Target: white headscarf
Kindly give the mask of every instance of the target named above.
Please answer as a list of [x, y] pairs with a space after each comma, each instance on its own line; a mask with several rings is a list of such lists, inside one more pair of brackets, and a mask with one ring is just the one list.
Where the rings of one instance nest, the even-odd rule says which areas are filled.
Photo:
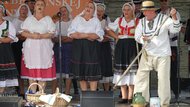
[[71, 16], [72, 9], [68, 3], [64, 1], [63, 5], [59, 8], [62, 9], [60, 8], [65, 7], [67, 10], [69, 14], [69, 18], [72, 19], [72, 14]]
[[122, 13], [125, 6], [129, 6], [133, 12], [133, 18], [135, 18], [135, 12], [134, 14], [135, 10], [135, 6], [133, 2], [127, 2], [129, 3], [125, 3], [122, 7]]
[[97, 3], [97, 7], [99, 7], [103, 9], [105, 12], [106, 8], [105, 4], [101, 3]]
[[[94, 11], [93, 17], [96, 17], [97, 19], [97, 4], [95, 2], [91, 2], [93, 3], [95, 8]], [[79, 16], [84, 15], [84, 11], [86, 10], [83, 10], [79, 15]]]
[[20, 16], [20, 10], [22, 6], [26, 6], [28, 10], [28, 12], [27, 16], [31, 16], [32, 14], [30, 10], [28, 5], [24, 3], [20, 5], [15, 14], [16, 19], [17, 18]]

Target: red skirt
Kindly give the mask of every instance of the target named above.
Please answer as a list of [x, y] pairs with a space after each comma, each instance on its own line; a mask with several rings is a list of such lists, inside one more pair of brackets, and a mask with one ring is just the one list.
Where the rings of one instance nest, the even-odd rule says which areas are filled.
[[21, 78], [26, 79], [32, 80], [47, 81], [51, 81], [55, 79], [56, 79], [56, 69], [55, 64], [55, 60], [53, 57], [53, 62], [52, 67], [51, 67], [47, 69], [31, 69], [27, 68], [24, 62], [24, 60], [21, 61]]

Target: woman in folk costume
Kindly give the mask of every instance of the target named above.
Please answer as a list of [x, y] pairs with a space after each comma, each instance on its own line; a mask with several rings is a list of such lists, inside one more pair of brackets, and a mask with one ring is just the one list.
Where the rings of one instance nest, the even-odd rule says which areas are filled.
[[[56, 79], [55, 63], [54, 59], [53, 44], [51, 40], [52, 36], [54, 35], [55, 29], [55, 25], [52, 20], [51, 17], [47, 16], [44, 15], [45, 4], [45, 0], [36, 0], [35, 6], [35, 10], [34, 15], [27, 17], [27, 19], [22, 23], [21, 30], [22, 28], [21, 35], [25, 37], [26, 37], [26, 39], [23, 44], [23, 50], [22, 48], [23, 56], [21, 63], [21, 77], [25, 79], [29, 79], [29, 84], [31, 84], [35, 82], [38, 82], [45, 90], [46, 81], [51, 81], [55, 79]], [[36, 92], [36, 88], [35, 86], [30, 89], [34, 92]]]
[[[21, 25], [27, 17], [32, 15], [28, 6], [29, 5], [23, 4], [21, 4], [17, 10], [15, 16], [15, 17], [12, 22], [16, 29], [16, 36], [18, 37], [19, 41], [15, 43], [12, 44], [13, 54], [14, 52], [14, 57], [18, 72], [20, 73], [21, 71], [21, 65], [22, 49], [22, 45], [25, 39], [25, 38], [20, 35], [19, 31], [21, 31]], [[19, 78], [19, 90], [18, 90], [20, 95], [24, 96], [24, 82], [19, 76], [18, 80]]]
[[[107, 29], [108, 34], [109, 34], [116, 39], [117, 42], [115, 50], [114, 72], [114, 76], [113, 83], [116, 84], [117, 82], [121, 77], [121, 76], [133, 60], [137, 54], [137, 46], [134, 38], [134, 34], [135, 28], [138, 22], [138, 19], [135, 19], [134, 12], [134, 5], [131, 3], [125, 3], [122, 8], [123, 15], [120, 17], [116, 19], [114, 23], [110, 23]], [[117, 103], [121, 103], [121, 104], [130, 102], [131, 104], [132, 100], [133, 93], [134, 87], [134, 82], [135, 74], [137, 70], [138, 64], [136, 63], [138, 62], [134, 63], [129, 71], [124, 77], [117, 85], [121, 87], [121, 89], [122, 99]]]
[[[56, 24], [56, 31], [60, 32], [61, 33], [61, 37], [62, 47], [61, 46], [62, 56], [61, 58], [62, 62], [62, 71], [64, 75], [62, 76], [66, 79], [65, 94], [70, 94], [70, 91], [72, 79], [70, 78], [69, 77], [70, 65], [71, 61], [72, 49], [72, 38], [69, 38], [67, 35], [68, 32], [67, 32], [70, 25], [72, 21], [71, 11], [72, 11], [71, 7], [65, 2], [63, 6], [60, 8], [61, 18], [61, 23], [58, 22]], [[59, 68], [60, 64], [59, 59], [59, 37], [58, 33], [54, 39], [53, 39], [55, 43], [54, 47], [56, 63], [57, 73], [58, 74], [60, 73]], [[76, 80], [73, 80], [74, 84], [74, 90], [76, 94], [78, 90], [78, 89]], [[60, 26], [59, 24], [61, 24], [61, 30], [62, 31], [58, 31], [60, 30], [59, 26]], [[59, 74], [58, 77], [59, 79]], [[55, 86], [54, 89], [56, 88]]]
[[75, 18], [72, 22], [71, 25], [68, 30], [68, 36], [72, 38], [73, 38], [72, 52], [71, 71], [71, 76], [72, 76], [80, 81], [80, 84], [82, 91], [87, 91], [88, 86], [87, 84], [89, 80], [90, 86], [90, 90], [92, 91], [96, 91], [97, 89], [97, 82], [102, 78], [100, 61], [99, 54], [99, 41], [102, 41], [103, 39], [104, 32], [101, 26], [101, 24], [98, 18], [97, 17], [97, 8], [95, 3], [93, 2], [88, 2], [83, 12], [77, 16]]
[[11, 22], [9, 21], [4, 20], [4, 18], [3, 18], [5, 14], [5, 9], [3, 5], [0, 5], [0, 53], [1, 51], [0, 56], [0, 93], [1, 95], [4, 91], [5, 87], [16, 86], [18, 86], [18, 82], [17, 78], [18, 76], [18, 72], [15, 63], [12, 51], [11, 44], [13, 42], [17, 42], [18, 40], [18, 38], [16, 36], [16, 32], [15, 28]]
[[[101, 68], [103, 79], [99, 81], [101, 82], [99, 83], [103, 83], [103, 86], [105, 91], [109, 91], [110, 87], [110, 84], [109, 84], [113, 79], [112, 62], [112, 57], [111, 53], [112, 51], [110, 42], [113, 40], [106, 34], [105, 33], [103, 41], [100, 44], [100, 54]], [[105, 12], [106, 6], [104, 4], [100, 3], [98, 3], [97, 6], [97, 14], [98, 18], [100, 21], [103, 29], [105, 29], [111, 21], [110, 20], [108, 16], [104, 14], [106, 13]]]

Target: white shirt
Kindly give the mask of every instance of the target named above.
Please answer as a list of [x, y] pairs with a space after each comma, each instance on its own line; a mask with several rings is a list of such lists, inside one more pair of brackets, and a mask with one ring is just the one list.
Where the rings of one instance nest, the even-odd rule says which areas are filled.
[[15, 18], [15, 20], [14, 18], [12, 22], [16, 30], [16, 32], [18, 35], [20, 30], [21, 32], [21, 25], [23, 22], [24, 21], [17, 19], [19, 18]]
[[[14, 41], [12, 42], [17, 42], [18, 40], [18, 38], [16, 36], [16, 31], [14, 26], [9, 20], [8, 33], [7, 31], [8, 35], [6, 35]], [[2, 31], [2, 30], [7, 28], [7, 25], [5, 20], [0, 26], [0, 39], [1, 37], [3, 32]]]
[[13, 16], [5, 16], [3, 19], [7, 20], [12, 22], [13, 21], [15, 17]]
[[[178, 46], [178, 41], [177, 40], [173, 40], [171, 39], [179, 36], [179, 32], [177, 33], [169, 33], [170, 37], [169, 35], [170, 39], [170, 45], [173, 46]], [[170, 16], [170, 14], [171, 8], [168, 8], [165, 12], [165, 13], [162, 11], [160, 12], [163, 14], [166, 14], [164, 15]], [[177, 18], [180, 22], [181, 18], [179, 12], [177, 12], [176, 16], [177, 14]]]
[[[52, 39], [34, 39], [28, 38], [24, 41], [23, 45], [23, 49], [22, 50], [24, 58], [24, 62], [25, 62], [27, 68], [32, 69], [46, 69], [52, 67], [53, 59], [53, 53], [54, 55], [53, 48], [53, 44], [51, 40]], [[32, 33], [38, 33], [42, 34], [49, 33], [54, 33], [55, 31], [55, 25], [52, 20], [51, 17], [47, 16], [43, 17], [42, 19], [38, 20], [33, 16], [28, 16], [25, 21], [22, 23], [21, 28], [23, 30], [27, 30]]]
[[94, 17], [87, 21], [82, 17], [79, 15], [80, 16], [76, 16], [74, 20], [72, 22], [68, 30], [68, 36], [71, 36], [69, 35], [76, 32], [85, 33], [94, 33], [98, 35], [99, 37], [98, 41], [102, 41], [103, 39], [104, 32], [101, 26], [101, 24], [98, 18]]
[[[160, 57], [161, 56], [169, 56], [171, 55], [171, 51], [168, 32], [169, 30], [172, 33], [176, 33], [180, 31], [181, 27], [179, 20], [173, 20], [170, 18], [169, 17], [165, 23], [164, 23], [159, 31], [156, 36], [152, 39], [150, 43], [148, 43], [146, 48], [145, 49], [148, 55], [156, 56]], [[149, 29], [148, 25], [149, 21], [145, 19], [147, 18], [146, 17], [140, 20], [139, 24], [138, 24], [136, 29], [135, 32], [135, 37], [136, 41], [142, 44], [144, 44], [144, 43], [142, 35], [147, 36], [152, 36], [156, 30], [157, 30], [159, 25], [163, 23], [163, 22], [167, 17], [167, 16], [162, 14], [158, 14], [154, 20], [153, 27], [152, 29]]]
[[111, 21], [109, 17], [108, 17], [105, 19], [101, 20], [101, 24], [103, 30], [104, 29], [109, 25], [107, 24], [111, 23]]
[[[67, 22], [61, 21], [61, 35], [63, 36], [67, 36], [68, 32], [68, 29], [72, 21], [73, 20], [71, 20]], [[56, 24], [56, 33], [57, 33], [56, 35], [57, 37], [60, 29], [59, 28], [59, 20]]]

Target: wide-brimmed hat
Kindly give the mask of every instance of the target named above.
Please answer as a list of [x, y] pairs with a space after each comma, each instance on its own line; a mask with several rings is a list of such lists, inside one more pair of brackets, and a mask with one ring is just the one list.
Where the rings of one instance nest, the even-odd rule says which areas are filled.
[[158, 8], [156, 8], [154, 2], [152, 1], [144, 1], [143, 3], [142, 1], [142, 6], [141, 10], [143, 11], [144, 10], [158, 10]]
[[141, 4], [142, 2], [142, 0], [133, 0], [133, 3], [136, 4]]

